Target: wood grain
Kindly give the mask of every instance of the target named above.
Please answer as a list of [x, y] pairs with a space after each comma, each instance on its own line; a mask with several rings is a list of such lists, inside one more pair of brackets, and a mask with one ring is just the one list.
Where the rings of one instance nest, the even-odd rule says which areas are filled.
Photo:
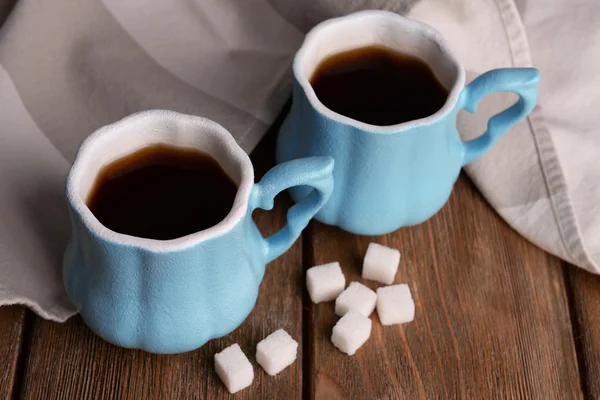
[[572, 296], [572, 319], [575, 326], [575, 341], [578, 352], [582, 386], [587, 398], [594, 399], [600, 399], [600, 276], [594, 275], [573, 266], [565, 264], [569, 278], [569, 286]]
[[9, 306], [0, 308], [0, 399], [8, 399], [14, 396], [20, 389], [20, 373], [19, 362], [24, 343], [24, 326], [26, 311], [22, 306]]
[[[258, 301], [250, 316], [241, 327], [228, 336], [210, 342], [198, 350], [178, 355], [154, 355], [140, 351], [122, 349], [109, 344], [92, 334], [79, 317], [73, 318], [63, 325], [37, 319], [34, 323], [32, 335], [31, 352], [28, 358], [22, 398], [27, 399], [212, 399], [230, 398], [229, 394], [214, 371], [213, 357], [215, 353], [237, 341], [254, 366], [255, 375], [254, 384], [235, 395], [238, 399], [270, 398], [277, 399], [301, 399], [302, 377], [302, 251], [300, 239], [288, 252], [267, 266]], [[268, 376], [255, 361], [256, 344], [270, 333], [282, 327], [300, 343], [299, 358], [294, 364], [275, 377]], [[292, 204], [288, 197], [277, 199], [274, 211], [258, 213], [255, 218], [264, 235], [275, 232], [285, 224], [287, 208]], [[253, 154], [253, 161], [256, 167], [256, 175], [260, 177], [273, 162], [274, 140], [272, 133]]]
[[369, 340], [352, 358], [338, 351], [330, 342], [332, 328], [338, 318], [333, 313], [333, 302], [310, 306], [309, 338], [304, 337], [311, 355], [306, 358], [310, 371], [310, 397], [320, 399], [354, 398], [359, 399], [490, 399], [494, 398], [559, 399], [581, 398], [581, 392], [567, 300], [560, 261], [527, 242], [503, 222], [484, 201], [470, 182], [461, 175], [449, 202], [442, 211], [424, 224], [379, 237], [360, 237], [317, 223], [311, 227], [312, 239], [307, 249], [309, 265], [339, 260], [349, 282], [359, 280], [374, 289], [380, 285], [360, 279], [362, 262], [368, 243], [372, 241], [400, 249], [403, 260], [395, 283], [409, 283], [416, 303], [416, 320], [408, 324], [382, 328], [375, 311], [372, 316], [373, 330]]

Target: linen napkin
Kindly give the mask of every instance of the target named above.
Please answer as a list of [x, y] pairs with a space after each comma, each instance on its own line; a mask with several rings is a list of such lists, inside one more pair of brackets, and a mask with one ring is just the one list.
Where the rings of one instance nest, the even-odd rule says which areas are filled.
[[[64, 294], [61, 276], [61, 257], [70, 230], [63, 195], [64, 178], [80, 142], [96, 128], [142, 109], [163, 108], [205, 116], [224, 125], [248, 153], [254, 148], [291, 94], [291, 61], [307, 30], [322, 20], [362, 9], [379, 8], [405, 14], [428, 23], [442, 32], [465, 66], [470, 79], [492, 67], [536, 65], [542, 72], [539, 106], [528, 119], [511, 130], [489, 153], [466, 168], [469, 175], [496, 211], [522, 235], [553, 254], [594, 273], [600, 273], [600, 218], [597, 205], [600, 199], [599, 136], [594, 133], [600, 118], [594, 107], [600, 98], [600, 32], [594, 23], [600, 16], [600, 5], [594, 0], [577, 0], [577, 4], [555, 0], [391, 0], [364, 1], [308, 0], [186, 0], [167, 2], [156, 0], [19, 1], [0, 31], [0, 304], [23, 303], [45, 318], [63, 322], [77, 311]], [[483, 133], [487, 118], [515, 100], [512, 96], [495, 95], [483, 100], [476, 115], [461, 114], [458, 127], [465, 140]]]

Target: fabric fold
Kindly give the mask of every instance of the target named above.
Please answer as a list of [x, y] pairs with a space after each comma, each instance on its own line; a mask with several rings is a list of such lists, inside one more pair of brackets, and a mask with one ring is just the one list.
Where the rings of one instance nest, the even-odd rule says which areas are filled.
[[[76, 311], [65, 296], [61, 278], [61, 260], [69, 229], [63, 195], [64, 178], [80, 142], [96, 128], [143, 109], [159, 108], [205, 116], [224, 125], [247, 152], [251, 152], [291, 94], [291, 61], [306, 32], [321, 20], [371, 7], [404, 13], [438, 28], [466, 68], [469, 81], [491, 68], [537, 66], [542, 76], [538, 106], [531, 115], [508, 132], [489, 153], [465, 168], [469, 176], [498, 214], [523, 236], [554, 255], [591, 272], [600, 274], [600, 137], [596, 132], [600, 118], [594, 107], [600, 100], [600, 27], [595, 23], [600, 17], [600, 4], [594, 0], [579, 0], [577, 6], [558, 0], [377, 0], [372, 2], [324, 0], [257, 0], [253, 2], [198, 0], [183, 0], [166, 6], [164, 2], [135, 0], [125, 3], [113, 0], [72, 2], [65, 0], [46, 2], [20, 0], [0, 32], [0, 235], [0, 304], [25, 304], [45, 318], [63, 322]], [[483, 100], [474, 114], [460, 113], [458, 127], [464, 141], [484, 133], [488, 118], [516, 101], [513, 94], [497, 94]]]

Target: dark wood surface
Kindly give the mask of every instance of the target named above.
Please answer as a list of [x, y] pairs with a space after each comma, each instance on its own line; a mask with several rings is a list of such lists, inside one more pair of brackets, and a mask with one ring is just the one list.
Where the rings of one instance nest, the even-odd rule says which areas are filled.
[[310, 340], [310, 393], [318, 398], [350, 398], [355, 392], [368, 399], [500, 398], [572, 399], [581, 397], [575, 349], [571, 330], [568, 304], [561, 262], [526, 241], [504, 223], [482, 199], [468, 180], [461, 176], [448, 204], [435, 216], [424, 224], [379, 237], [358, 237], [315, 222], [311, 231], [311, 263], [318, 264], [339, 260], [348, 281], [357, 280], [374, 289], [380, 284], [360, 279], [362, 260], [370, 241], [401, 249], [401, 266], [395, 283], [409, 283], [416, 305], [416, 320], [409, 324], [382, 327], [374, 312], [371, 339], [352, 358], [340, 353], [330, 342], [331, 329], [337, 320], [331, 303], [311, 306]]
[[8, 307], [0, 307], [0, 399], [14, 397], [18, 392], [20, 383], [19, 378], [21, 375], [21, 358], [23, 352], [25, 319], [26, 309], [19, 306], [10, 306]]
[[[424, 224], [379, 237], [359, 237], [313, 222], [294, 246], [281, 257], [268, 265], [256, 306], [248, 319], [233, 333], [192, 352], [178, 355], [153, 355], [140, 351], [120, 349], [97, 338], [77, 316], [62, 324], [45, 321], [22, 306], [0, 307], [0, 399], [276, 399], [566, 399], [579, 398], [600, 399], [600, 278], [569, 265], [533, 246], [506, 225], [484, 200], [465, 176], [461, 176], [445, 209]], [[361, 264], [367, 245], [372, 241], [401, 249], [402, 259], [396, 282], [409, 283], [416, 302], [416, 321], [405, 325], [382, 327], [374, 312], [372, 337], [352, 358], [336, 350], [329, 340], [336, 319], [332, 303], [312, 305], [305, 290], [304, 271], [312, 265], [339, 260], [349, 281], [358, 280], [375, 289], [379, 285], [360, 279]], [[270, 377], [255, 363], [255, 344], [277, 328], [284, 328], [300, 343], [298, 361], [275, 377]], [[214, 372], [213, 354], [237, 341], [253, 364], [256, 377], [252, 386], [231, 397]], [[285, 213], [291, 202], [286, 195], [277, 197], [275, 210], [256, 213], [255, 218], [265, 236], [285, 225]], [[252, 155], [258, 179], [272, 166], [275, 126]], [[0, 0], [0, 25], [16, 1]]]
[[571, 308], [575, 345], [579, 358], [579, 368], [581, 375], [581, 385], [584, 392], [594, 399], [600, 399], [600, 276], [595, 276], [584, 271], [568, 267], [568, 276], [567, 280], [572, 298]]

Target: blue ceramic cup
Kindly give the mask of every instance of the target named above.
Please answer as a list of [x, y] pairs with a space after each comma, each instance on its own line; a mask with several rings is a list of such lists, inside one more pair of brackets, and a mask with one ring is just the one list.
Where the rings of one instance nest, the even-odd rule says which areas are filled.
[[[497, 69], [484, 73], [466, 87], [464, 69], [449, 49], [441, 34], [428, 25], [385, 11], [365, 11], [326, 21], [313, 29], [307, 36], [293, 63], [294, 83], [292, 108], [279, 133], [277, 145], [277, 162], [283, 162], [302, 157], [328, 155], [335, 159], [335, 188], [329, 201], [316, 216], [317, 220], [357, 234], [374, 235], [388, 233], [402, 227], [421, 223], [437, 212], [446, 202], [462, 167], [484, 154], [512, 126], [524, 118], [536, 105], [539, 71], [531, 68]], [[428, 63], [437, 79], [450, 91], [446, 103], [439, 111], [429, 117], [391, 126], [375, 126], [355, 120], [326, 108], [318, 99], [309, 81], [319, 62], [333, 54], [370, 45], [377, 45], [417, 56]], [[473, 140], [462, 143], [456, 128], [457, 113], [463, 108], [473, 113], [482, 97], [495, 92], [514, 92], [520, 97], [514, 105], [491, 118], [486, 133]], [[311, 189], [299, 187], [289, 191], [296, 201], [302, 199]], [[411, 96], [409, 92], [397, 96]]]
[[[286, 251], [298, 237], [313, 216], [329, 198], [333, 188], [333, 161], [329, 156], [300, 159], [278, 165], [268, 172], [259, 183], [254, 184], [254, 172], [250, 159], [223, 127], [207, 119], [165, 111], [149, 111], [134, 115], [95, 131], [82, 145], [67, 178], [67, 195], [72, 232], [64, 257], [63, 278], [67, 293], [88, 326], [101, 337], [116, 345], [159, 353], [175, 353], [196, 349], [211, 339], [228, 334], [242, 323], [254, 306], [266, 264]], [[239, 188], [233, 206], [225, 219], [211, 228], [172, 240], [154, 240], [117, 233], [103, 226], [86, 206], [86, 198], [101, 168], [114, 160], [153, 144], [165, 144], [202, 150], [212, 155]], [[315, 190], [288, 211], [288, 223], [282, 230], [264, 239], [250, 216], [255, 208], [272, 209], [274, 197], [280, 192], [295, 185], [308, 185]], [[211, 196], [211, 187], [206, 187], [206, 195]]]

